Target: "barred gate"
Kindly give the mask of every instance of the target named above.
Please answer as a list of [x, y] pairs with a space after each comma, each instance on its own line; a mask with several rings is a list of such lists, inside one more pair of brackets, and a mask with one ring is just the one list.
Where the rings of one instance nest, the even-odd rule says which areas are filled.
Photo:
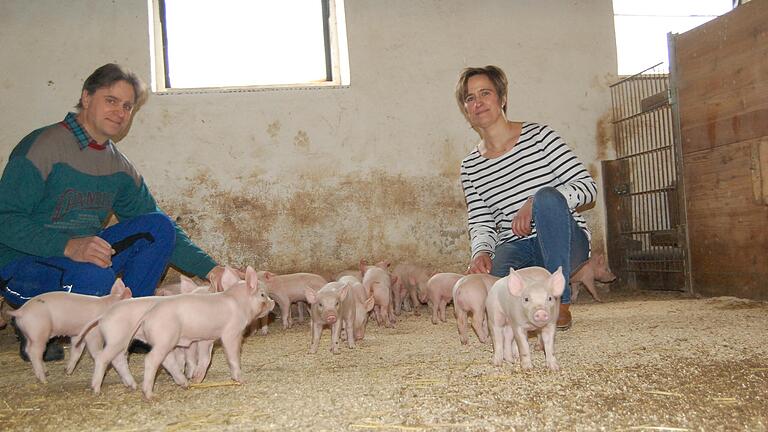
[[675, 149], [676, 123], [670, 98], [669, 74], [656, 72], [661, 63], [640, 73], [624, 79], [611, 86], [614, 137], [616, 148], [617, 160], [603, 162], [603, 177], [606, 199], [608, 252], [612, 269], [619, 274], [621, 282], [632, 288], [667, 290], [689, 290], [688, 286], [684, 210], [681, 191], [681, 174]]

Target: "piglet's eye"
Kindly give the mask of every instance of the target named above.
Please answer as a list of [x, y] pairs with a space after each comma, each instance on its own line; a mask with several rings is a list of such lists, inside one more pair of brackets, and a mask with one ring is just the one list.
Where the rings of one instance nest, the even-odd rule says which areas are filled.
[[523, 300], [525, 302], [529, 302], [529, 298], [528, 297], [524, 297]]

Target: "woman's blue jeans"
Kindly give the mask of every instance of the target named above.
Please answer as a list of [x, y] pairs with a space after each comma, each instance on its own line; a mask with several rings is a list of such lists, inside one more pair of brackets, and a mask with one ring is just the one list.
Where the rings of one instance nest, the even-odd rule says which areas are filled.
[[492, 263], [491, 274], [498, 277], [508, 276], [510, 267], [517, 269], [534, 266], [540, 266], [553, 273], [561, 266], [566, 283], [564, 292], [561, 299], [561, 304], [571, 304], [571, 291], [569, 281], [572, 269], [576, 268], [588, 259], [589, 251], [589, 242], [585, 233], [577, 224], [571, 215], [565, 197], [553, 187], [545, 187], [536, 192], [533, 203], [533, 220], [536, 228], [537, 236], [521, 240], [505, 242], [497, 245]]
[[89, 263], [77, 262], [65, 257], [42, 257], [28, 256], [12, 261], [0, 270], [2, 294], [12, 306], [20, 306], [34, 296], [53, 291], [65, 291], [74, 293], [98, 296], [109, 294], [116, 277], [121, 275], [126, 286], [130, 288], [134, 297], [153, 295], [156, 288], [166, 268], [175, 244], [176, 231], [173, 223], [165, 214], [157, 212], [143, 215], [115, 224], [101, 231], [97, 235], [110, 243], [115, 251], [111, 267], [105, 268]]

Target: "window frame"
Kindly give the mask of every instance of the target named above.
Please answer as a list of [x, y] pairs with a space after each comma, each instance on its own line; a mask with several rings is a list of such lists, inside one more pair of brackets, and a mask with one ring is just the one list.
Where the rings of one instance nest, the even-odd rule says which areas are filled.
[[170, 80], [167, 61], [168, 56], [167, 37], [164, 24], [165, 20], [165, 0], [148, 0], [149, 13], [149, 31], [151, 79], [151, 89], [154, 94], [232, 93], [276, 90], [299, 89], [332, 88], [342, 88], [350, 86], [349, 57], [347, 43], [344, 0], [319, 0], [322, 4], [323, 33], [324, 39], [326, 67], [326, 81], [317, 81], [287, 84], [270, 84], [238, 86], [196, 87], [175, 87], [169, 86]]

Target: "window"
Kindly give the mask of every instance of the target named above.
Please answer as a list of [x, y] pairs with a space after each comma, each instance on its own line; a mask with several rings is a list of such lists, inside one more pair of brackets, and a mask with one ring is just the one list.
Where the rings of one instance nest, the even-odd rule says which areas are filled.
[[613, 0], [618, 66], [618, 75], [632, 75], [664, 61], [663, 67], [654, 69], [654, 73], [668, 72], [668, 56], [667, 33], [682, 33], [732, 10], [734, 0]]
[[349, 84], [349, 73], [343, 0], [149, 0], [152, 9], [150, 30], [153, 73], [152, 88], [158, 92], [191, 89], [239, 89], [245, 87], [336, 86]]

